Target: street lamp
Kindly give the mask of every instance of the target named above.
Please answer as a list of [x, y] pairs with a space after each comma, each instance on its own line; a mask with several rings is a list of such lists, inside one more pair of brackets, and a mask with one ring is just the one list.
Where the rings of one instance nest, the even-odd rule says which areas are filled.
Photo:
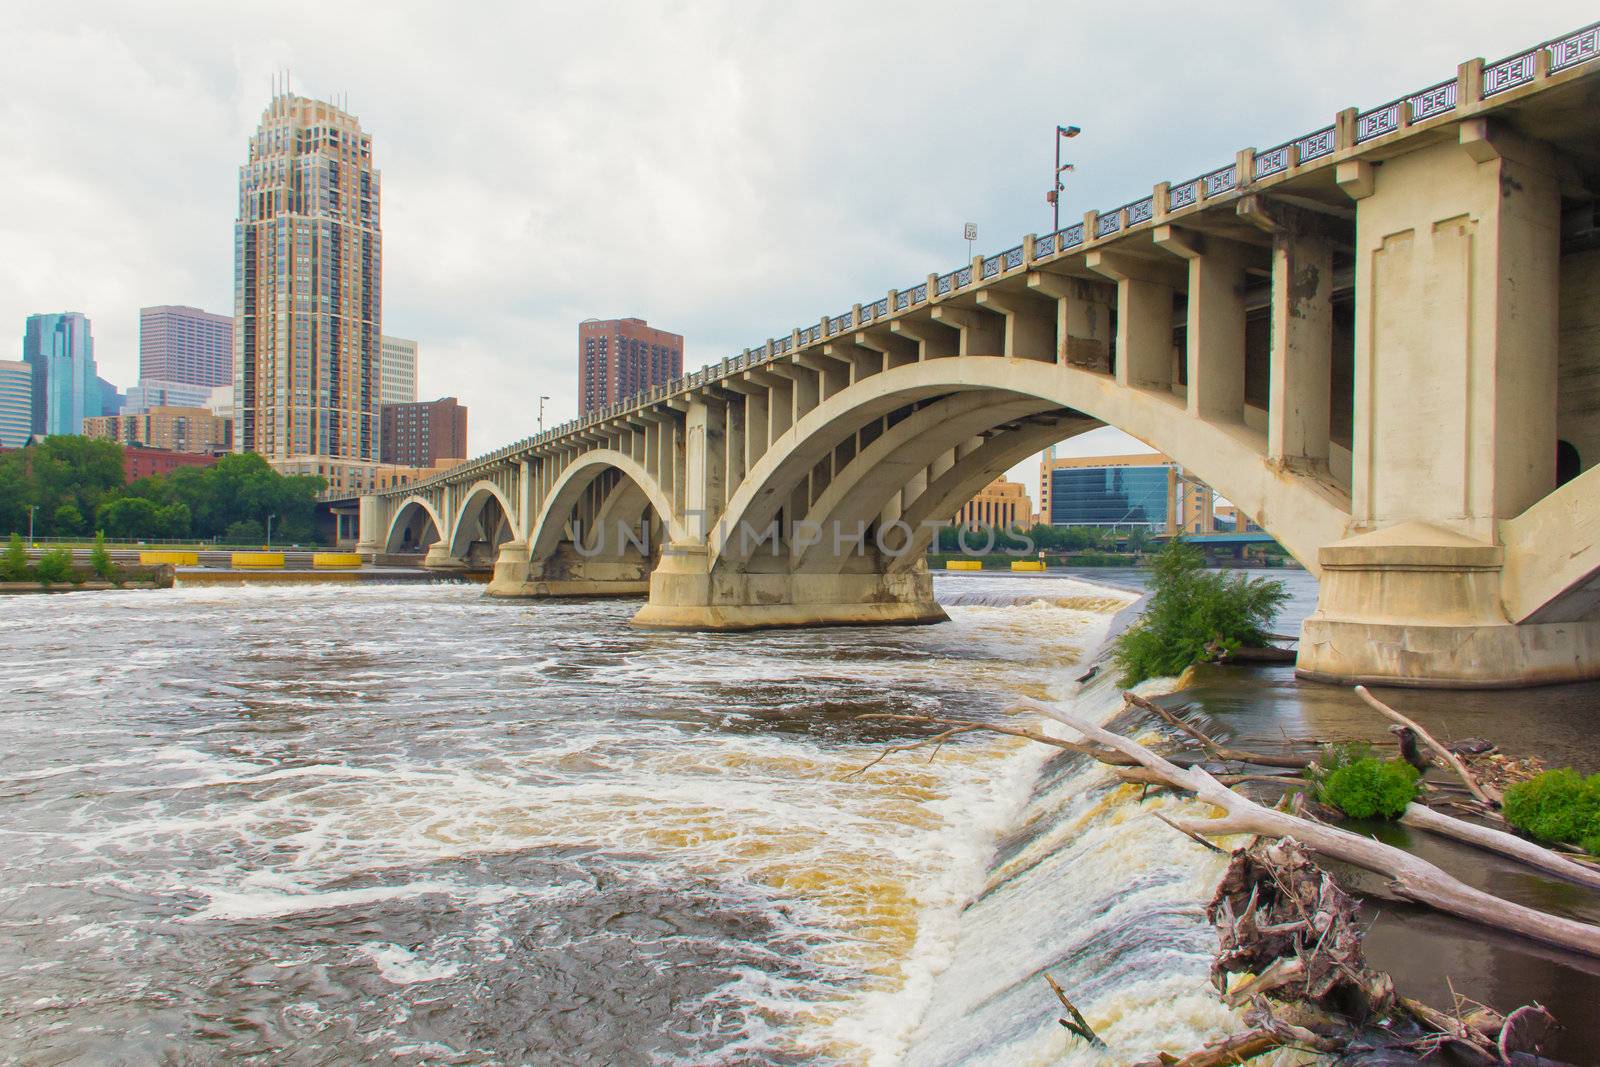
[[538, 398], [539, 405], [538, 410], [538, 430], [542, 433], [543, 427], [545, 402], [552, 398], [543, 395]]
[[35, 513], [38, 509], [38, 505], [33, 505], [29, 507], [29, 534], [28, 539], [31, 546], [34, 542], [34, 519]]
[[271, 537], [272, 521], [275, 516], [272, 512], [267, 515], [266, 532], [266, 549], [270, 552], [271, 544]]
[[1060, 231], [1060, 201], [1064, 186], [1062, 179], [1063, 173], [1076, 169], [1071, 163], [1063, 164], [1061, 160], [1061, 140], [1076, 137], [1081, 131], [1077, 125], [1057, 126], [1056, 128], [1055, 145], [1055, 165], [1052, 178], [1052, 187], [1047, 193], [1047, 201], [1052, 205], [1053, 213], [1052, 234]]

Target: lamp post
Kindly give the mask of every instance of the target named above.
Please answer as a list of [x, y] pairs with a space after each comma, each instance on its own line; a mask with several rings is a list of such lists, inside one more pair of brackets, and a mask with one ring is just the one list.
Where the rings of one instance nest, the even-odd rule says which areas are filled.
[[552, 398], [548, 396], [542, 395], [538, 399], [538, 429], [542, 434], [543, 428], [545, 402]]
[[30, 546], [34, 543], [34, 517], [39, 505], [33, 505], [29, 507], [29, 534], [28, 539]]
[[272, 512], [267, 515], [266, 532], [266, 548], [269, 552], [271, 548], [271, 537], [272, 521], [275, 516]]
[[1052, 205], [1053, 215], [1052, 234], [1060, 231], [1059, 215], [1061, 194], [1064, 190], [1062, 173], [1076, 169], [1071, 163], [1063, 164], [1061, 158], [1061, 144], [1063, 140], [1075, 137], [1082, 131], [1077, 125], [1058, 126], [1055, 132], [1055, 165], [1052, 178], [1052, 186], [1047, 195], [1047, 201]]

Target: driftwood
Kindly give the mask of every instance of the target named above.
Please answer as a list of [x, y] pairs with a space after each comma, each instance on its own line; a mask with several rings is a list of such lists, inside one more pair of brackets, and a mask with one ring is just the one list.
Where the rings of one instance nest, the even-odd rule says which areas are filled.
[[1124, 690], [1123, 696], [1125, 701], [1143, 710], [1156, 715], [1172, 726], [1198, 741], [1207, 752], [1219, 760], [1247, 763], [1256, 765], [1294, 769], [1304, 769], [1311, 761], [1307, 757], [1250, 752], [1226, 747], [1171, 712], [1159, 704]]
[[1372, 695], [1365, 686], [1357, 685], [1354, 690], [1370, 706], [1393, 721], [1411, 730], [1460, 777], [1474, 797], [1485, 804], [1498, 809], [1504, 800], [1497, 790], [1482, 785], [1455, 754], [1437, 741], [1417, 723], [1396, 711]]
[[1420, 804], [1411, 803], [1399, 820], [1403, 825], [1432, 832], [1482, 849], [1515, 859], [1531, 867], [1576, 883], [1600, 889], [1600, 868], [1568, 859], [1556, 852], [1509, 833], [1446, 815]]
[[1104, 1048], [1105, 1044], [1098, 1036], [1062, 988], [1050, 974], [1046, 973], [1044, 977], [1061, 1004], [1071, 1017], [1058, 1020], [1060, 1025], [1097, 1047]]
[[1034, 712], [1070, 727], [1089, 743], [1111, 749], [1129, 757], [1170, 784], [1225, 812], [1221, 818], [1175, 820], [1181, 827], [1205, 836], [1245, 834], [1292, 838], [1318, 854], [1388, 877], [1395, 893], [1404, 898], [1471, 921], [1600, 959], [1600, 927], [1550, 914], [1496, 897], [1459, 881], [1430, 862], [1370, 838], [1262, 806], [1221, 784], [1202, 768], [1181, 768], [1141, 745], [1081, 718], [1039, 701], [1024, 699], [1013, 707]]

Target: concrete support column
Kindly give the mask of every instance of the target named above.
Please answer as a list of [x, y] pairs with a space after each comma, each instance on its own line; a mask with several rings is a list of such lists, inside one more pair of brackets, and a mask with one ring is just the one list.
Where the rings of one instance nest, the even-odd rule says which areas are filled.
[[1251, 250], [1225, 240], [1204, 236], [1168, 224], [1155, 228], [1154, 242], [1186, 261], [1188, 276], [1187, 320], [1186, 325], [1187, 403], [1189, 415], [1210, 421], [1242, 421], [1245, 391], [1245, 338], [1244, 269]]
[[1056, 358], [1058, 362], [1100, 373], [1112, 373], [1112, 315], [1118, 299], [1117, 287], [1102, 283], [1035, 270], [1027, 276], [1030, 289], [1056, 300]]
[[1005, 293], [995, 289], [979, 290], [976, 297], [979, 307], [1004, 315], [1004, 328], [1001, 353], [1006, 357], [1055, 362], [1058, 354], [1055, 307], [1059, 302], [1046, 300], [1031, 294]]
[[1110, 251], [1095, 251], [1086, 256], [1087, 267], [1117, 282], [1116, 379], [1120, 386], [1168, 392], [1172, 389], [1172, 321], [1174, 292], [1184, 283], [1174, 278], [1174, 271], [1165, 265]]
[[685, 479], [684, 494], [685, 524], [692, 539], [703, 541], [722, 510], [725, 502], [726, 473], [725, 462], [726, 406], [717, 401], [698, 397], [691, 401], [685, 420]]
[[955, 354], [961, 356], [1000, 356], [1004, 350], [1006, 326], [1003, 318], [988, 311], [978, 311], [941, 304], [930, 312], [932, 321], [956, 328], [958, 340]]
[[1299, 668], [1312, 677], [1393, 684], [1503, 686], [1600, 676], [1600, 622], [1509, 622], [1501, 527], [1554, 488], [1560, 194], [1550, 152], [1476, 118], [1461, 123], [1457, 143], [1437, 143], [1385, 160], [1380, 169], [1352, 159], [1338, 165], [1337, 180], [1357, 202], [1355, 397], [1352, 498], [1354, 536], [1321, 549], [1319, 606], [1303, 627]]
[[388, 546], [383, 543], [386, 532], [385, 513], [387, 509], [379, 498], [374, 496], [361, 496], [358, 506], [359, 537], [357, 552], [370, 561], [373, 555], [386, 551]]

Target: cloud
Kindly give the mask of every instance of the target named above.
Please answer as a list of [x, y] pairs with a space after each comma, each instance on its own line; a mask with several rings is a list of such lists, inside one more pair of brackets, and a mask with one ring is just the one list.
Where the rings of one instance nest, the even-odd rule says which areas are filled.
[[25, 314], [71, 308], [91, 315], [103, 374], [125, 387], [136, 378], [137, 308], [167, 302], [230, 310], [237, 170], [277, 69], [291, 68], [296, 90], [319, 97], [343, 92], [373, 138], [383, 182], [385, 331], [419, 340], [421, 393], [459, 396], [471, 409], [471, 445], [477, 452], [533, 432], [538, 394], [550, 393], [552, 421], [575, 411], [576, 322], [588, 316], [636, 315], [686, 336], [686, 366], [698, 366], [964, 261], [963, 222], [979, 224], [979, 251], [997, 251], [1046, 226], [1052, 126], [1079, 123], [1067, 213], [1117, 205], [1229, 160], [1242, 145], [1271, 145], [1326, 123], [1340, 106], [1368, 106], [1446, 78], [1469, 55], [1497, 56], [1589, 21], [1593, 10], [1573, 0], [1526, 5], [1361, 0], [1330, 9], [1248, 2], [1219, 6], [1050, 2], [881, 4], [724, 2], [345, 5], [288, 1], [266, 10], [208, 3], [7, 5], [0, 20], [9, 48], [0, 75], [0, 249], [0, 317], [19, 341]]

